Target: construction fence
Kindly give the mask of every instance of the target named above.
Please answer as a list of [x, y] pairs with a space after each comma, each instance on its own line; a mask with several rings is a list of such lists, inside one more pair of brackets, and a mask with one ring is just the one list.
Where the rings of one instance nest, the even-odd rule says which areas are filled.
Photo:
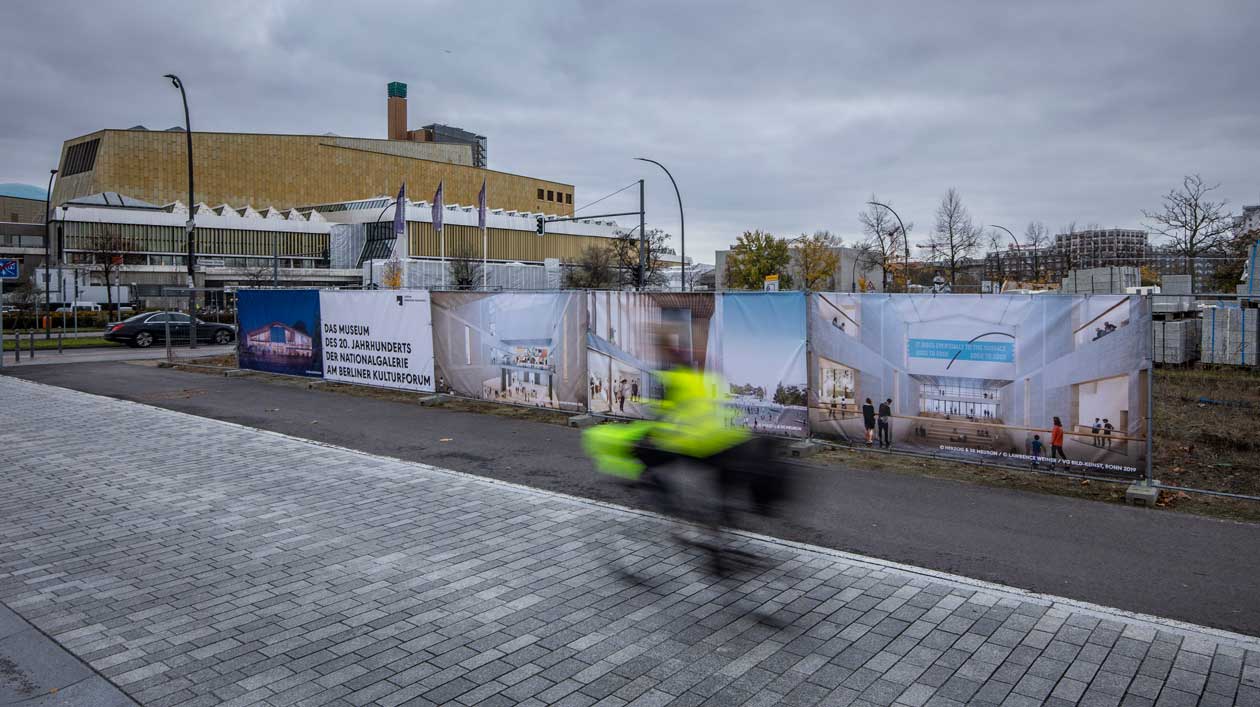
[[623, 418], [648, 417], [662, 392], [653, 372], [663, 367], [662, 347], [682, 353], [687, 363], [712, 375], [714, 393], [731, 406], [731, 423], [762, 434], [856, 446], [880, 446], [963, 461], [1044, 467], [1052, 455], [1071, 473], [1135, 477], [1147, 470], [1153, 339], [1149, 298], [1125, 295], [954, 295], [807, 293], [675, 293], [614, 291], [466, 292], [398, 289], [369, 291], [311, 290], [243, 290], [239, 292], [239, 365], [243, 368]]

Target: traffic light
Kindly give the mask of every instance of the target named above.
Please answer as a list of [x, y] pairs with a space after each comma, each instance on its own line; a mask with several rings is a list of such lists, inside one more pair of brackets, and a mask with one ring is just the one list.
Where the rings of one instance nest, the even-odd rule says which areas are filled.
[[542, 216], [536, 216], [536, 234], [540, 236], [545, 235], [545, 218]]

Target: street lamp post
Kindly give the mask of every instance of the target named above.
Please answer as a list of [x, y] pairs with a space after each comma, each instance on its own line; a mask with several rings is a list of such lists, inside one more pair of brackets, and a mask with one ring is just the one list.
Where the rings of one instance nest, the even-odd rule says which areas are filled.
[[45, 339], [49, 340], [51, 336], [50, 277], [51, 251], [50, 245], [51, 241], [51, 226], [50, 207], [51, 193], [54, 177], [58, 173], [58, 169], [51, 169], [46, 197], [45, 214], [45, 243], [44, 276], [45, 312]]
[[890, 206], [881, 202], [869, 201], [868, 204], [878, 206], [886, 209], [894, 215], [898, 222], [902, 234], [905, 252], [905, 265], [906, 269], [905, 278], [905, 286], [906, 292], [909, 292], [910, 276], [910, 248], [908, 240], [908, 234], [901, 219], [895, 210]]
[[[1005, 232], [1010, 236], [1016, 247], [1017, 252], [1022, 247], [1015, 235], [1006, 227], [994, 224], [989, 224], [990, 227], [999, 229]], [[998, 252], [997, 256], [1000, 260], [1001, 255]]]
[[674, 188], [679, 206], [680, 218], [680, 250], [681, 278], [680, 283], [682, 291], [687, 291], [685, 249], [685, 221], [683, 205], [678, 187], [672, 175], [664, 165], [652, 159], [637, 157], [636, 160], [649, 162], [658, 166], [666, 173]]
[[187, 267], [189, 294], [190, 339], [190, 348], [196, 348], [197, 336], [195, 262], [195, 210], [194, 189], [193, 152], [191, 126], [187, 99], [184, 84], [175, 74], [167, 74], [163, 76], [169, 79], [174, 87], [180, 90], [185, 117], [185, 127], [187, 151], [188, 199], [188, 218], [186, 222], [187, 257]]

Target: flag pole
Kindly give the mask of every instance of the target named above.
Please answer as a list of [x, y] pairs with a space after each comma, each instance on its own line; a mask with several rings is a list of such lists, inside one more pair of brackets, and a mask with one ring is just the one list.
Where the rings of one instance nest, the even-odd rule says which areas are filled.
[[479, 220], [481, 227], [483, 239], [483, 266], [482, 270], [483, 278], [483, 291], [488, 289], [488, 223], [487, 212], [488, 202], [487, 186], [485, 178], [483, 176], [483, 184], [479, 198]]

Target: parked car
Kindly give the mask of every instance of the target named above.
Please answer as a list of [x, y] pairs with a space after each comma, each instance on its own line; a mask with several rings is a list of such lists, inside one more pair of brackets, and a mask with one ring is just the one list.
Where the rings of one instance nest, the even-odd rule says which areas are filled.
[[59, 307], [55, 309], [55, 313], [71, 313], [75, 311], [86, 312], [98, 312], [102, 310], [101, 306], [99, 304], [91, 303], [76, 303], [73, 305]]
[[[124, 321], [107, 325], [104, 338], [109, 341], [119, 342], [133, 347], [146, 348], [156, 343], [164, 343], [169, 328], [171, 343], [188, 343], [191, 318], [187, 314], [176, 312], [146, 312], [129, 318]], [[197, 341], [222, 345], [230, 343], [236, 339], [236, 329], [230, 325], [207, 322], [197, 319]]]

